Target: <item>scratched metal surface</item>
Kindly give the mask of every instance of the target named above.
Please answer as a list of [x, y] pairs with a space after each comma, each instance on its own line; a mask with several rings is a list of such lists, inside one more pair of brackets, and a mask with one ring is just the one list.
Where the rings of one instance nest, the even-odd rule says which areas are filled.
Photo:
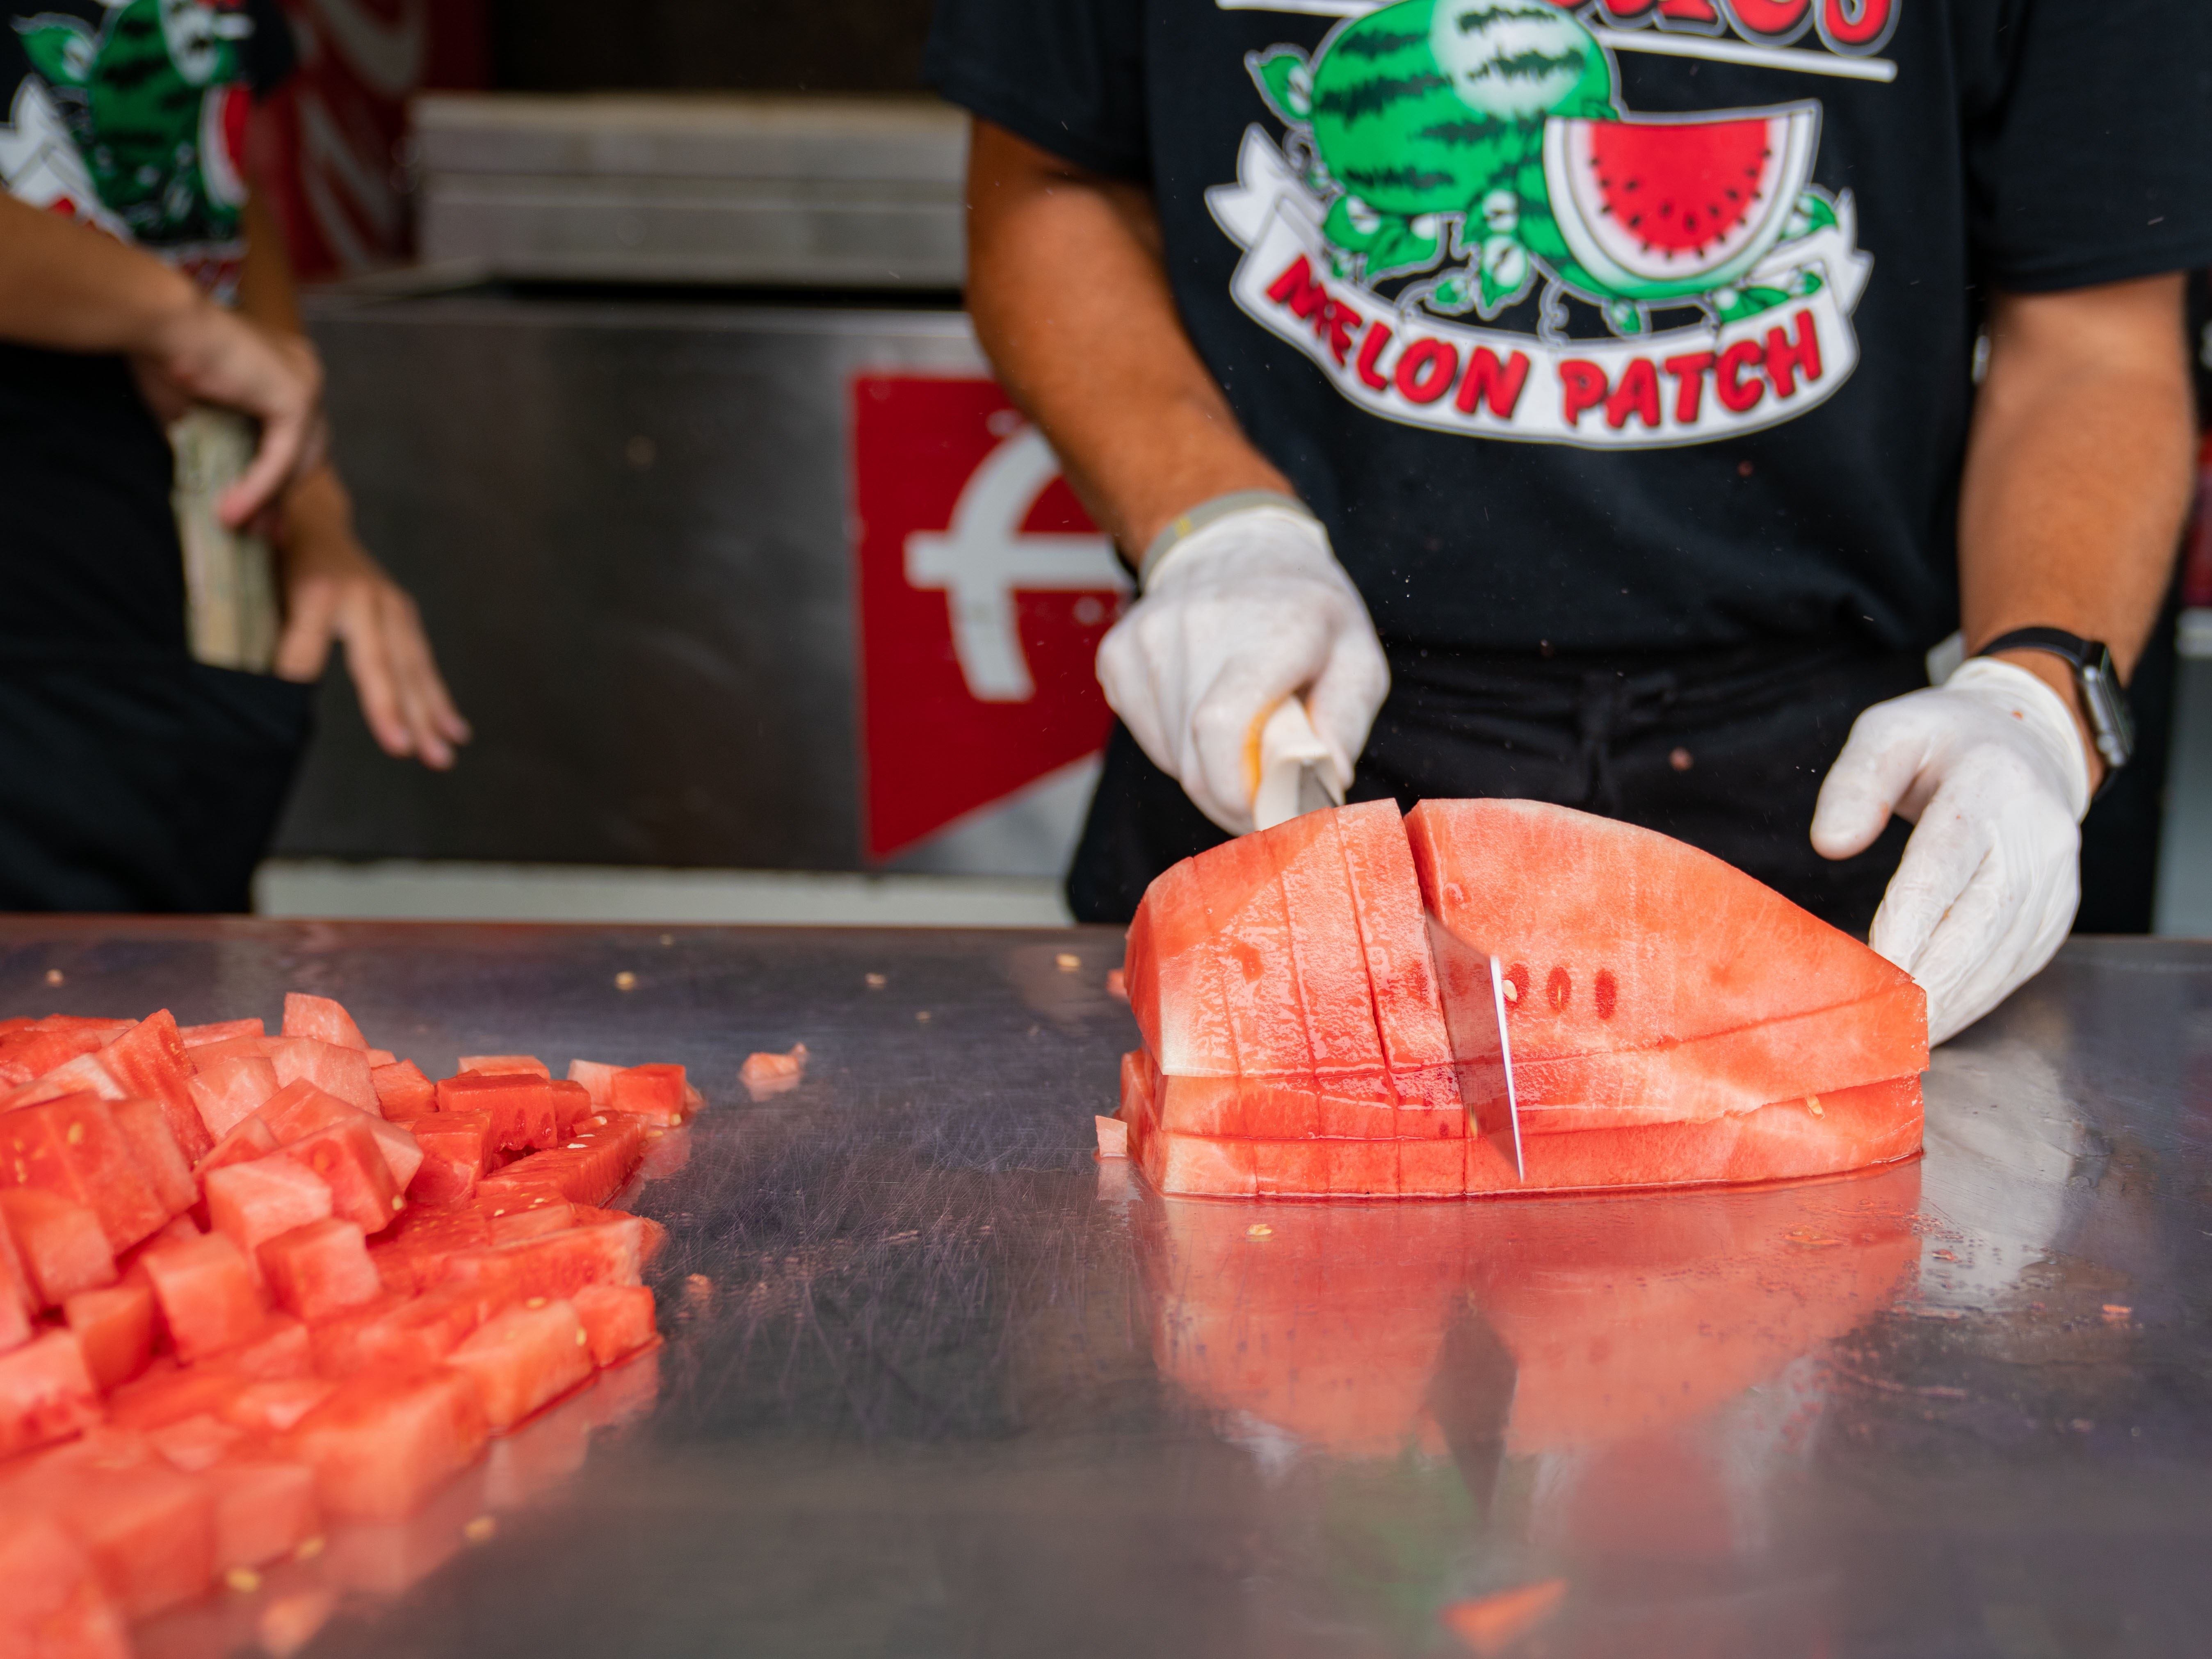
[[[657, 1279], [666, 1346], [538, 1423], [409, 1528], [337, 1531], [323, 1556], [140, 1633], [143, 1655], [300, 1650], [308, 1655], [1358, 1655], [2037, 1656], [2203, 1654], [2212, 1620], [2212, 945], [2078, 941], [2005, 1012], [1936, 1057], [1926, 1159], [1875, 1177], [1774, 1191], [1464, 1205], [1164, 1202], [1088, 1154], [1090, 1114], [1109, 1106], [1130, 1021], [1101, 982], [1120, 952], [1113, 935], [12, 921], [0, 922], [0, 1010], [271, 1015], [288, 986], [341, 995], [373, 1036], [435, 1067], [486, 1049], [687, 1063], [712, 1104], [630, 1200], [672, 1229]], [[744, 1054], [803, 1041], [815, 1060], [798, 1090], [755, 1103], [734, 1079]], [[1550, 1613], [1521, 1630], [1490, 1595], [1552, 1583]]]

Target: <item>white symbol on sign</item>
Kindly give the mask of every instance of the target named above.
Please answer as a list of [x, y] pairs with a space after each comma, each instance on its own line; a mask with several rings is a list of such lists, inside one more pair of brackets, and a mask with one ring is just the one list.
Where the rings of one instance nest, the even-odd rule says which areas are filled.
[[981, 702], [1018, 702], [1030, 700], [1036, 692], [1018, 626], [1017, 592], [1127, 592], [1131, 585], [1107, 538], [1098, 534], [1024, 532], [1020, 526], [1042, 491], [1059, 473], [1059, 462], [1036, 428], [1024, 426], [1000, 444], [969, 478], [955, 507], [949, 531], [913, 532], [904, 544], [906, 579], [915, 588], [947, 592], [956, 656], [969, 694]]

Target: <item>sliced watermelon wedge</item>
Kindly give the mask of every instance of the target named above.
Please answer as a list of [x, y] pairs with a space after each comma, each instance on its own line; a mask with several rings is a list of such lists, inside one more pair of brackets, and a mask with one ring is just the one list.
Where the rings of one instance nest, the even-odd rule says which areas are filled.
[[1706, 293], [1735, 282], [1749, 272], [1780, 239], [1810, 174], [1818, 147], [1820, 106], [1809, 101], [1722, 116], [1637, 116], [1624, 119], [1557, 118], [1546, 122], [1543, 164], [1550, 205], [1562, 238], [1575, 260], [1605, 294], [1635, 299], [1661, 299]]

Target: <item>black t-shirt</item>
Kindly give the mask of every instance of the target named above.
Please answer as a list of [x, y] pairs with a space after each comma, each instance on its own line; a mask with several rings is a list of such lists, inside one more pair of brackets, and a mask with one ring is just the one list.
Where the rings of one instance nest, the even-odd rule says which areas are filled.
[[[294, 47], [275, 0], [178, 4], [155, 0], [44, 0], [36, 10], [9, 9], [0, 19], [0, 188], [34, 205], [96, 225], [181, 265], [218, 295], [229, 297], [243, 252], [244, 134], [251, 104], [290, 73]], [[120, 359], [0, 345], [0, 643], [142, 647], [182, 655], [185, 635], [184, 575], [170, 502], [172, 462], [167, 442]]]
[[954, 101], [1079, 166], [1153, 188], [1183, 322], [1252, 439], [1318, 511], [1393, 647], [1645, 651], [1844, 634], [1887, 651], [1924, 647], [1956, 625], [1955, 520], [1979, 317], [1990, 290], [2059, 290], [2212, 264], [2212, 9], [2185, 0], [939, 0], [928, 73]]

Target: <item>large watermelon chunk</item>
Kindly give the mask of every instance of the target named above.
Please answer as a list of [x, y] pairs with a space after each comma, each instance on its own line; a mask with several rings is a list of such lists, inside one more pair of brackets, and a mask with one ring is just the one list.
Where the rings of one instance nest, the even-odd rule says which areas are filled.
[[1540, 802], [1424, 801], [1407, 822], [1425, 904], [1435, 919], [1446, 1020], [1462, 1060], [1495, 1052], [1496, 1020], [1487, 959], [1506, 963], [1508, 1017], [1523, 1133], [1694, 1121], [1918, 1074], [1927, 1064], [1923, 994], [1901, 969], [1718, 859], [1653, 831]]
[[1222, 1115], [1227, 1133], [1382, 1139], [1457, 1137], [1465, 1125], [1402, 825], [1394, 803], [1378, 802], [1310, 814], [1186, 860], [1163, 875], [1147, 894], [1130, 931], [1125, 981], [1148, 1048], [1163, 1075], [1193, 1085], [1176, 1091], [1188, 1110]]
[[1560, 235], [1583, 271], [1611, 294], [1640, 300], [1707, 293], [1745, 276], [1779, 240], [1808, 179], [1819, 143], [1820, 106], [1807, 102], [1725, 117], [1639, 116], [1624, 119], [1553, 118], [1544, 128], [1544, 169], [1549, 201]]
[[0, 1186], [42, 1188], [92, 1210], [100, 1218], [112, 1248], [119, 1252], [149, 1235], [170, 1218], [139, 1167], [132, 1148], [117, 1126], [111, 1106], [100, 1098], [82, 1095], [15, 1109], [0, 1119]]
[[422, 1506], [445, 1482], [472, 1463], [485, 1446], [489, 1429], [474, 1385], [460, 1373], [438, 1365], [418, 1371], [375, 1370], [351, 1377], [298, 1424], [283, 1443], [285, 1451], [315, 1469], [318, 1495], [325, 1511], [340, 1516], [376, 1520], [401, 1519]]

